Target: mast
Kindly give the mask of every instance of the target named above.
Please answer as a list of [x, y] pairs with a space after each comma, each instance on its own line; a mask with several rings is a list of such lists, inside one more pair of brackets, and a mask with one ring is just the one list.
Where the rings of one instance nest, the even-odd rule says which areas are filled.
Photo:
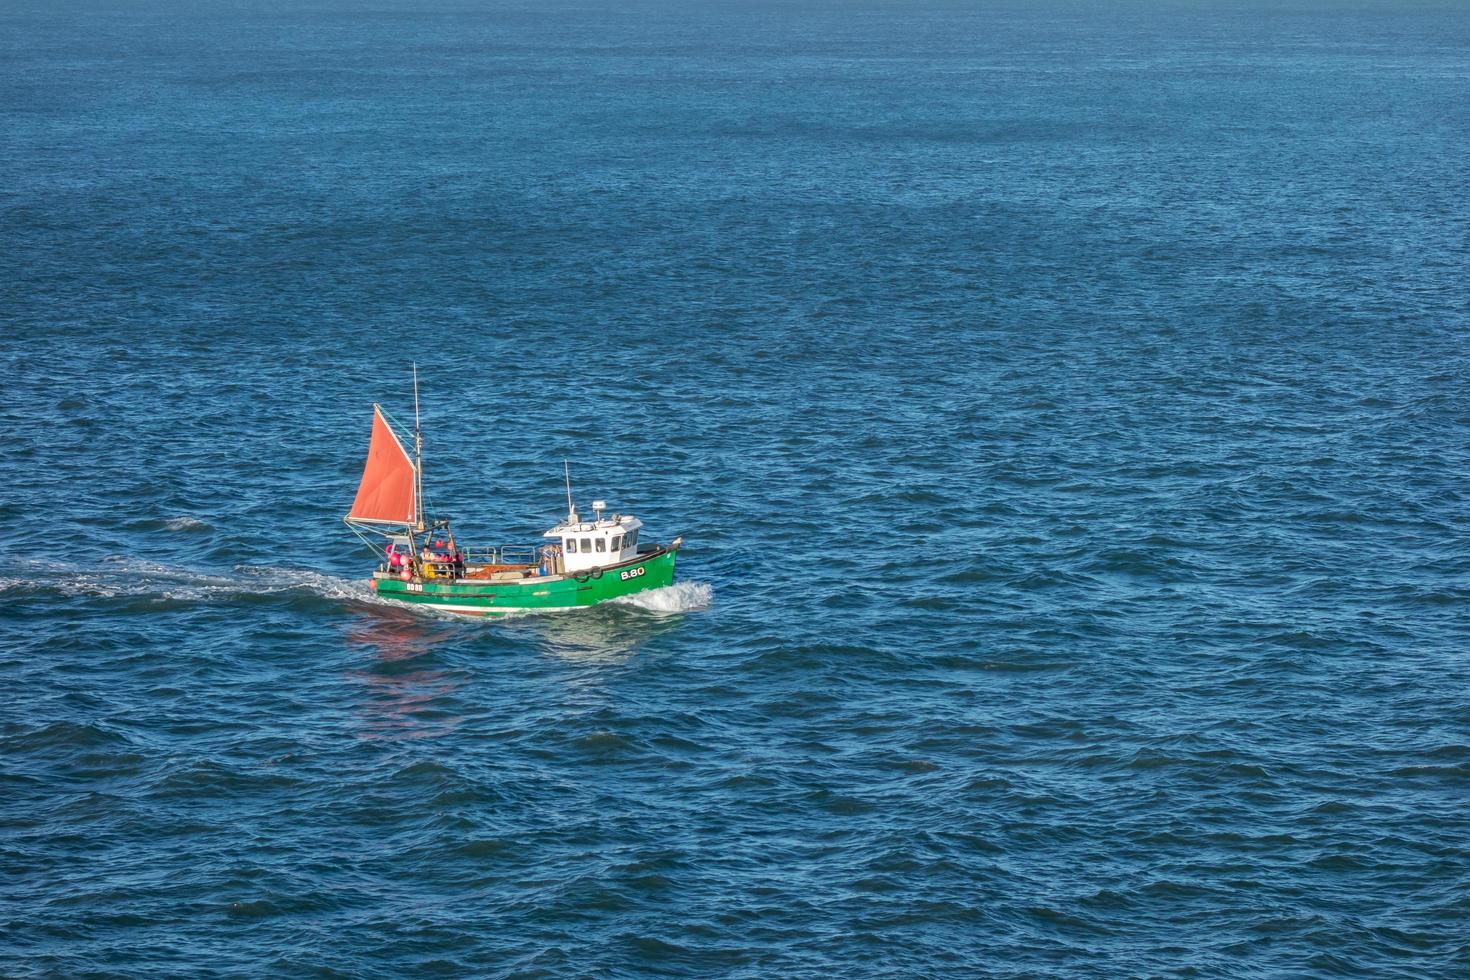
[[568, 523], [575, 523], [577, 520], [577, 514], [574, 507], [569, 474], [569, 462], [564, 458], [564, 474], [567, 497], [568, 509]]
[[418, 524], [417, 530], [422, 532], [425, 526], [423, 504], [422, 451], [422, 443], [419, 402], [419, 393], [416, 362], [413, 362], [413, 378], [415, 413], [415, 468], [416, 472], [415, 489], [415, 512]]

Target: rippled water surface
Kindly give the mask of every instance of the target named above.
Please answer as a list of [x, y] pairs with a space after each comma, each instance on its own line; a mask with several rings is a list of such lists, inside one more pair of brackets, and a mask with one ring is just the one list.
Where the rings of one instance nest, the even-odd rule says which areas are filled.
[[[1470, 310], [1470, 17], [1462, 5], [911, 4], [639, 3], [12, 3], [0, 7], [0, 519], [0, 973], [170, 975], [1461, 975], [1470, 970], [1470, 496]], [[685, 535], [678, 585], [632, 602], [490, 625], [376, 602], [363, 583], [374, 558], [343, 529], [376, 400], [411, 415], [410, 362], [423, 372], [427, 478], [434, 503], [480, 543], [533, 541], [561, 512], [560, 460], [570, 457], [579, 495], [641, 516], [649, 540]]]

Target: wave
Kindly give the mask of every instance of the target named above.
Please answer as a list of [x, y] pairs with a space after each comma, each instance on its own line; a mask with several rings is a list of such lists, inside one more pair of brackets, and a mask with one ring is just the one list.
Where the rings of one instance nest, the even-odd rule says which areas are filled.
[[185, 515], [167, 520], [164, 525], [167, 530], [182, 532], [196, 532], [212, 530], [212, 525], [201, 519]]
[[676, 614], [707, 609], [711, 605], [713, 589], [707, 582], [678, 582], [666, 587], [643, 591], [611, 601], [621, 604], [632, 605], [655, 613]]
[[168, 565], [144, 559], [111, 556], [93, 564], [20, 560], [11, 567], [21, 575], [0, 579], [0, 594], [16, 591], [51, 593], [70, 598], [151, 598], [189, 602], [225, 601], [237, 598], [300, 592], [326, 599], [380, 602], [365, 583], [304, 569], [237, 566], [230, 572], [207, 572], [183, 566]]

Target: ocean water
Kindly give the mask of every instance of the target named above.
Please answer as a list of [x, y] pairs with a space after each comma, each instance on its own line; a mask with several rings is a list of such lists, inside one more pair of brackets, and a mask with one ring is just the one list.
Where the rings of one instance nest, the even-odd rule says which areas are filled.
[[[1470, 971], [1470, 8], [1458, 3], [707, 2], [7, 2], [0, 16], [0, 650], [0, 973], [9, 976], [1462, 976]], [[420, 365], [430, 497], [476, 543], [532, 542], [562, 512], [561, 460], [570, 459], [577, 494], [641, 516], [647, 540], [686, 537], [675, 588], [579, 613], [469, 622], [385, 605], [364, 588], [373, 557], [344, 528], [376, 401], [408, 417], [411, 362]]]

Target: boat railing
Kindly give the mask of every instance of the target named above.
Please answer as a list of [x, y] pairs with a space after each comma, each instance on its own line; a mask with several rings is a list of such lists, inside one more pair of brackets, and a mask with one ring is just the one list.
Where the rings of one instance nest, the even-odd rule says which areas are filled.
[[540, 546], [520, 545], [522, 546], [505, 546], [486, 548], [465, 548], [465, 564], [470, 565], [539, 565], [542, 557]]

